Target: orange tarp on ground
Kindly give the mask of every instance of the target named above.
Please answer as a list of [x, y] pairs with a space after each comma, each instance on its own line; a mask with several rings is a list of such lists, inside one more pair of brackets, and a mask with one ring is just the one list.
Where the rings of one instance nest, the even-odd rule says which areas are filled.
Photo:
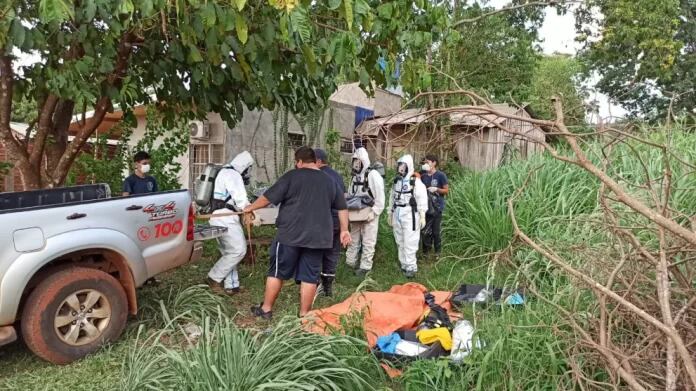
[[[386, 292], [369, 292], [355, 293], [344, 301], [329, 307], [312, 311], [306, 317], [305, 330], [316, 333], [325, 333], [333, 329], [340, 329], [340, 318], [351, 313], [363, 314], [363, 320], [362, 324], [370, 347], [375, 346], [378, 337], [388, 335], [398, 330], [413, 329], [420, 323], [429, 308], [425, 302], [424, 295], [428, 290], [422, 285], [417, 283], [408, 283], [401, 285], [396, 285]], [[439, 291], [430, 292], [435, 296], [437, 303], [447, 310], [453, 321], [459, 315], [452, 311], [449, 299], [451, 292]]]

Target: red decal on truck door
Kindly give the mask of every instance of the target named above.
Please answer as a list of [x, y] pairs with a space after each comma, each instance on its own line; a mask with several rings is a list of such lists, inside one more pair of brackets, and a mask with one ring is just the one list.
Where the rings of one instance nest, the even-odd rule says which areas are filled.
[[149, 228], [147, 227], [141, 227], [138, 231], [137, 233], [138, 239], [142, 241], [146, 241], [150, 239], [151, 235], [151, 232]]
[[178, 220], [173, 222], [166, 222], [155, 225], [155, 237], [158, 238], [163, 237], [167, 237], [171, 235], [177, 235], [182, 232], [183, 228], [183, 224], [182, 220]]
[[176, 205], [176, 201], [171, 201], [165, 204], [159, 205], [151, 204], [143, 208], [143, 212], [150, 215], [149, 220], [152, 221], [175, 218], [177, 213]]

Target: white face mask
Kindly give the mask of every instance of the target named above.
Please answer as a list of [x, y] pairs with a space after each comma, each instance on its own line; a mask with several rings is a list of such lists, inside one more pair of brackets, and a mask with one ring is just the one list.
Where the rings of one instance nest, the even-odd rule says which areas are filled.
[[430, 169], [430, 165], [426, 163], [427, 164], [423, 164], [421, 168], [423, 170], [421, 171], [425, 171], [429, 172], [431, 168]]
[[150, 165], [148, 164], [142, 164], [140, 168], [140, 171], [144, 174], [148, 173], [150, 170]]

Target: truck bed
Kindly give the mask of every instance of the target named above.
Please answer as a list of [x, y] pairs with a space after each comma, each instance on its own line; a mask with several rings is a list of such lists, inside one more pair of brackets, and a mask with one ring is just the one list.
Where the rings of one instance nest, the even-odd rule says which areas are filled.
[[0, 213], [21, 209], [50, 206], [76, 202], [89, 201], [110, 198], [111, 194], [108, 184], [95, 184], [51, 189], [44, 189], [29, 191], [0, 193]]

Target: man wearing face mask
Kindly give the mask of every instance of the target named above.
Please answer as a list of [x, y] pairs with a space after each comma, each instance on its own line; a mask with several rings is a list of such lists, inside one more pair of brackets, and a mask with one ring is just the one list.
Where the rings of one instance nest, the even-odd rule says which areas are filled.
[[402, 271], [407, 278], [414, 278], [417, 271], [417, 263], [416, 254], [419, 247], [420, 233], [425, 224], [425, 215], [428, 208], [426, 187], [419, 178], [414, 177], [415, 166], [411, 155], [405, 155], [397, 161], [397, 177], [394, 182], [390, 196], [388, 211], [389, 217], [388, 222], [393, 228], [394, 235], [398, 250], [398, 255]]
[[[348, 248], [346, 261], [349, 266], [354, 267], [359, 266], [355, 273], [360, 276], [364, 275], [372, 269], [373, 260], [379, 225], [379, 216], [383, 212], [385, 204], [384, 182], [380, 173], [370, 168], [370, 162], [367, 150], [363, 147], [356, 149], [352, 159], [352, 177], [348, 192], [350, 196], [369, 196], [374, 202], [366, 222], [350, 222], [352, 243]], [[362, 253], [359, 265], [358, 256], [362, 246]]]
[[439, 159], [434, 155], [426, 155], [424, 163], [422, 167], [424, 174], [420, 175], [423, 183], [427, 188], [430, 197], [434, 197], [434, 210], [429, 211], [426, 217], [426, 227], [428, 227], [425, 231], [423, 239], [423, 254], [427, 255], [434, 246], [435, 257], [439, 257], [441, 250], [441, 228], [442, 216], [445, 206], [445, 201], [444, 197], [448, 194], [449, 189], [448, 184], [448, 178], [443, 172], [438, 170]]
[[251, 170], [254, 160], [249, 152], [243, 151], [232, 159], [232, 161], [219, 172], [216, 177], [213, 198], [213, 216], [210, 220], [210, 225], [226, 227], [227, 231], [224, 235], [218, 238], [219, 249], [221, 253], [221, 257], [211, 269], [207, 280], [208, 284], [214, 292], [232, 295], [240, 292], [240, 285], [237, 267], [246, 254], [247, 246], [242, 223], [238, 215], [215, 216], [231, 212], [241, 212], [249, 203], [245, 186], [249, 184]]
[[123, 196], [127, 196], [135, 194], [141, 194], [157, 192], [158, 188], [157, 183], [154, 177], [147, 175], [150, 170], [150, 157], [148, 153], [144, 151], [139, 151], [134, 156], [135, 169], [133, 174], [126, 178], [123, 183]]

